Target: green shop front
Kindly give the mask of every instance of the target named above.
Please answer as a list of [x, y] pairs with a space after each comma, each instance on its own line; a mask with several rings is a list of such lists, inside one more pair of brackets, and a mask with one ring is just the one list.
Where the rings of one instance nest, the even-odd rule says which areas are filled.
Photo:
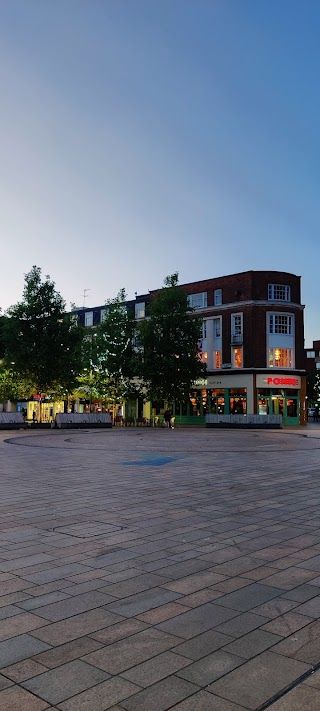
[[283, 426], [295, 426], [303, 423], [304, 419], [305, 400], [304, 393], [305, 379], [298, 375], [294, 375], [286, 373], [272, 374], [256, 375], [256, 402], [257, 414], [264, 415], [281, 415], [283, 419]]

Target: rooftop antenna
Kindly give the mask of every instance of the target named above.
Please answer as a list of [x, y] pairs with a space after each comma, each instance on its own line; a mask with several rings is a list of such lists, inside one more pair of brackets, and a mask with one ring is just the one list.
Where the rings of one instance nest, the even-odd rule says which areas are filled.
[[85, 307], [85, 301], [87, 297], [87, 292], [91, 290], [91, 289], [86, 288], [88, 289], [84, 289], [83, 294], [83, 310]]

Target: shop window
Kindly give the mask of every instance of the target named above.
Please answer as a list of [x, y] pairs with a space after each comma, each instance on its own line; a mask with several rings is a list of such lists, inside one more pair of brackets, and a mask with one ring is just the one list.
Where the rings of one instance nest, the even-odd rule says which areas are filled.
[[217, 289], [215, 290], [214, 291], [214, 304], [215, 306], [219, 306], [222, 305], [222, 289]]
[[93, 311], [89, 311], [91, 312], [85, 312], [85, 327], [92, 327], [93, 325]]
[[242, 347], [240, 348], [233, 348], [232, 351], [232, 367], [237, 368], [242, 368], [243, 366], [243, 351]]
[[298, 416], [297, 399], [289, 398], [287, 400], [287, 417], [292, 417], [296, 418]]
[[290, 287], [286, 285], [274, 284], [268, 284], [268, 299], [274, 301], [285, 301], [289, 302], [291, 298]]
[[137, 319], [141, 319], [145, 318], [145, 302], [135, 303], [135, 318]]
[[213, 319], [213, 338], [220, 338], [221, 336], [221, 317], [217, 317]]
[[274, 348], [269, 348], [269, 367], [292, 368], [293, 366], [293, 353], [292, 349]]
[[221, 367], [221, 352], [220, 350], [216, 350], [215, 352], [214, 350], [214, 368], [216, 369], [220, 369]]
[[261, 415], [269, 415], [269, 397], [264, 397], [260, 394], [259, 393], [258, 400], [258, 414]]
[[219, 390], [211, 391], [211, 414], [218, 414], [223, 415], [225, 411], [225, 402], [224, 391], [225, 390], [221, 389]]
[[292, 325], [293, 327], [293, 318], [291, 315], [281, 314], [269, 314], [269, 334], [275, 334], [292, 335], [293, 330]]
[[229, 400], [230, 410], [230, 414], [239, 414], [241, 415], [246, 414], [246, 397], [244, 396], [236, 397], [232, 397], [230, 396]]
[[201, 292], [203, 293], [198, 293], [189, 295], [188, 298], [188, 303], [190, 307], [194, 309], [198, 309], [207, 307], [207, 292]]

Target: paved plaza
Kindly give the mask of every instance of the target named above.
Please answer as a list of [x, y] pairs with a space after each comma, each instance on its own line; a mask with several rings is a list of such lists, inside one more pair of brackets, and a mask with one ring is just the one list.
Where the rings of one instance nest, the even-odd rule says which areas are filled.
[[303, 430], [287, 431], [247, 431], [118, 429], [103, 431], [52, 431], [0, 433], [0, 711], [168, 711], [320, 711], [320, 427]]

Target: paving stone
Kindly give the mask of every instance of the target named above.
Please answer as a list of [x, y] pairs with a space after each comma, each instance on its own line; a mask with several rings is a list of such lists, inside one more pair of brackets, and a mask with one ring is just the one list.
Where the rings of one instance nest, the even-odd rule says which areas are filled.
[[[282, 595], [282, 599], [294, 601], [302, 603], [307, 601], [319, 595], [319, 588], [313, 584], [305, 584], [294, 589]], [[311, 582], [314, 583], [314, 581]]]
[[37, 615], [46, 619], [47, 620], [54, 622], [66, 619], [80, 613], [88, 611], [106, 605], [114, 599], [110, 595], [106, 595], [98, 591], [93, 591], [76, 596], [75, 598], [69, 597], [61, 601], [41, 607], [37, 608]]
[[247, 612], [237, 616], [226, 622], [217, 626], [215, 630], [224, 634], [229, 635], [235, 638], [240, 637], [261, 626], [268, 621], [267, 619], [262, 617], [262, 616]]
[[103, 646], [100, 642], [88, 637], [81, 637], [65, 644], [53, 648], [36, 655], [33, 657], [36, 662], [51, 669], [83, 656], [99, 649]]
[[33, 636], [44, 641], [53, 646], [56, 646], [73, 640], [81, 636], [84, 636], [90, 633], [116, 623], [122, 619], [120, 616], [102, 609], [97, 609], [77, 615], [74, 617], [48, 625], [48, 621], [42, 620], [47, 626], [42, 629], [34, 629]]
[[271, 705], [268, 709], [268, 711], [319, 711], [320, 705], [320, 690], [307, 687], [303, 684], [302, 684], [297, 687], [283, 696], [283, 697]]
[[260, 605], [269, 600], [279, 596], [283, 593], [283, 590], [262, 584], [254, 583], [243, 589], [234, 592], [220, 598], [216, 601], [216, 605], [220, 605], [244, 612]]
[[108, 605], [108, 610], [117, 614], [129, 617], [137, 615], [150, 610], [167, 603], [182, 598], [181, 594], [160, 588], [154, 588], [151, 590], [142, 592], [119, 601]]
[[233, 637], [217, 632], [214, 628], [197, 636], [181, 644], [174, 648], [174, 652], [193, 660], [197, 660], [211, 653], [233, 641]]
[[142, 691], [141, 691], [130, 698], [122, 702], [122, 707], [128, 711], [166, 711], [172, 707], [172, 705], [184, 699], [198, 691], [198, 687], [182, 679], [173, 676], [168, 679], [165, 679]]
[[190, 660], [178, 654], [168, 651], [153, 658], [122, 673], [121, 676], [138, 685], [141, 687], [147, 687], [176, 672], [190, 664]]
[[243, 664], [240, 668], [234, 670], [209, 686], [207, 690], [217, 695], [254, 711], [267, 701], [310, 669], [309, 665], [267, 651]]
[[102, 649], [85, 656], [83, 659], [89, 663], [95, 665], [111, 674], [118, 674], [133, 666], [176, 646], [179, 642], [178, 638], [160, 631], [154, 628], [150, 628], [114, 643]]
[[277, 618], [269, 622], [262, 627], [262, 629], [283, 637], [287, 637], [297, 630], [298, 630], [312, 622], [313, 618], [293, 612], [289, 612], [284, 615]]
[[186, 612], [186, 607], [178, 603], [172, 602], [161, 606], [136, 616], [138, 619], [147, 623], [152, 624], [159, 624], [159, 623], [183, 613]]
[[2, 670], [3, 674], [14, 682], [19, 683], [39, 674], [44, 673], [48, 669], [34, 660], [29, 658], [23, 661], [17, 663], [11, 666], [6, 667]]
[[7, 677], [0, 674], [0, 690], [2, 690], [12, 686], [13, 682], [8, 678]]
[[110, 709], [110, 711], [123, 711], [123, 706], [114, 706], [114, 704], [125, 699], [138, 692], [140, 688], [127, 680], [119, 677], [114, 677], [99, 684], [64, 702], [58, 705], [61, 711], [105, 711]]
[[0, 692], [0, 705], [1, 711], [43, 711], [48, 708], [48, 703], [45, 701], [38, 698], [31, 693], [17, 686], [13, 686]]
[[265, 628], [254, 630], [248, 634], [237, 639], [224, 647], [224, 651], [247, 659], [251, 658], [257, 655], [276, 644], [278, 642], [283, 638], [281, 636], [264, 631]]
[[70, 596], [65, 593], [59, 591], [55, 591], [41, 596], [33, 597], [23, 601], [17, 603], [17, 606], [23, 610], [30, 611], [44, 606], [53, 603], [58, 602], [62, 600], [68, 599]]
[[0, 664], [2, 668], [23, 660], [31, 656], [49, 649], [49, 645], [27, 634], [23, 634], [5, 641], [0, 642]]
[[164, 584], [163, 586], [167, 589], [187, 595], [203, 589], [210, 586], [222, 581], [226, 578], [224, 576], [211, 571], [205, 571], [195, 575], [191, 575], [185, 578], [182, 578], [177, 581]]
[[276, 573], [264, 579], [264, 585], [269, 585], [273, 587], [281, 588], [285, 590], [290, 590], [311, 580], [315, 577], [314, 572], [309, 570], [305, 570], [302, 568], [297, 567], [293, 567]]
[[287, 656], [313, 665], [319, 663], [320, 657], [320, 621], [318, 620], [311, 623], [307, 626], [297, 631], [277, 644], [273, 649], [273, 651], [279, 654]]
[[14, 616], [18, 614], [21, 614], [22, 610], [21, 610], [17, 607], [13, 605], [8, 605], [1, 608], [0, 609], [0, 620], [6, 619]]
[[202, 690], [187, 699], [170, 708], [170, 711], [244, 711], [244, 708], [225, 700], [220, 697], [215, 696]]
[[299, 606], [295, 609], [296, 613], [303, 615], [309, 616], [315, 618], [320, 618], [320, 595], [315, 597]]
[[118, 583], [112, 584], [104, 588], [104, 592], [115, 598], [125, 598], [135, 594], [161, 585], [166, 582], [167, 578], [155, 574], [147, 573], [148, 574], [143, 574]]
[[230, 619], [240, 614], [233, 610], [229, 610], [219, 607], [214, 604], [208, 603], [178, 616], [156, 626], [158, 629], [183, 638], [189, 639]]
[[111, 626], [97, 631], [90, 634], [90, 637], [106, 645], [108, 645], [137, 633], [149, 627], [147, 624], [135, 619], [125, 619], [123, 621]]
[[244, 659], [220, 649], [195, 662], [184, 669], [180, 670], [177, 674], [180, 678], [183, 678], [201, 687], [206, 686], [222, 676], [244, 663]]
[[281, 598], [276, 598], [252, 609], [252, 614], [258, 614], [266, 618], [274, 619], [279, 616], [282, 615], [298, 606], [298, 602]]
[[107, 679], [109, 675], [101, 670], [87, 664], [80, 660], [69, 662], [58, 668], [49, 670], [42, 674], [22, 683], [26, 689], [52, 704], [57, 704]]

